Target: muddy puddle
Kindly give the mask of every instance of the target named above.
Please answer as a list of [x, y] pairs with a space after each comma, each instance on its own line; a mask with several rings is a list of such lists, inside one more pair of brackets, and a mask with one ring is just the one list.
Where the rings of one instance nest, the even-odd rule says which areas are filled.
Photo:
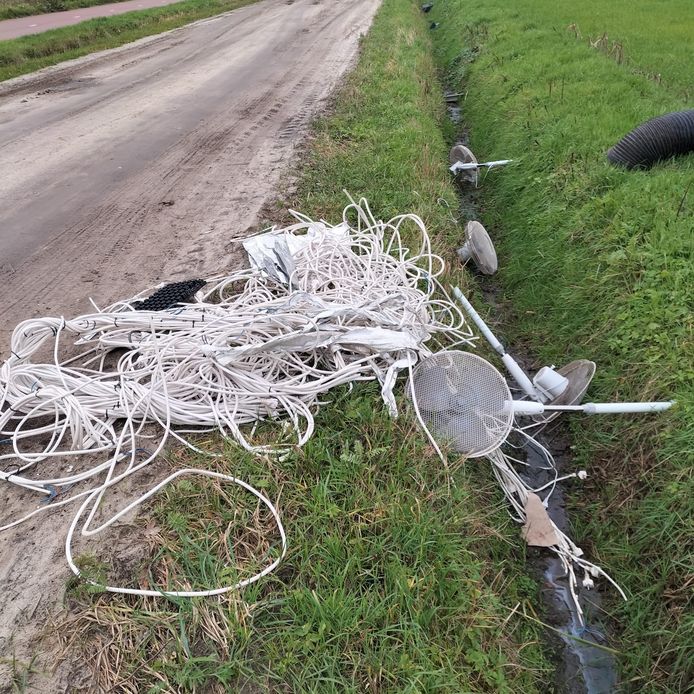
[[[546, 641], [555, 669], [554, 682], [547, 682], [548, 689], [565, 694], [608, 694], [618, 689], [617, 663], [609, 647], [608, 634], [602, 625], [601, 590], [608, 588], [598, 580], [594, 589], [578, 588], [578, 598], [585, 618], [582, 622], [572, 599], [566, 575], [559, 559], [548, 550], [528, 547], [527, 571], [540, 585], [540, 604], [537, 608], [542, 619], [550, 628], [545, 630]], [[526, 465], [521, 472], [524, 479], [532, 488], [539, 488], [554, 480], [555, 473], [549, 467], [542, 450], [542, 445], [553, 454], [558, 476], [578, 471], [573, 461], [566, 425], [556, 420], [533, 436], [540, 446], [527, 441], [509, 441], [519, 447], [514, 455], [525, 458]], [[574, 479], [558, 483], [549, 499], [548, 511], [551, 518], [562, 531], [573, 537], [565, 502], [566, 494], [581, 494], [580, 481]], [[484, 186], [483, 172], [477, 188], [463, 184], [459, 189], [459, 215], [462, 226], [470, 220], [478, 219], [478, 202]], [[464, 115], [457, 95], [446, 92], [445, 99], [448, 115], [457, 130], [456, 144], [469, 145], [469, 135], [464, 123]], [[499, 299], [500, 287], [496, 277], [478, 275], [478, 283], [487, 303], [503, 311]], [[534, 373], [532, 356], [513, 349], [511, 351], [527, 372]], [[490, 236], [494, 239], [494, 229], [488, 229]]]

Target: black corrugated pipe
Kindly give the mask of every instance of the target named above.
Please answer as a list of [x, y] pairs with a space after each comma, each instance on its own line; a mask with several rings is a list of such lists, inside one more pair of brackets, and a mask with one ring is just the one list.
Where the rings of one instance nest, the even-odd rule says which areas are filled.
[[688, 153], [694, 151], [694, 109], [670, 113], [652, 119], [640, 125], [629, 133], [618, 143], [608, 150], [607, 157], [611, 163], [629, 168], [648, 168], [658, 162], [674, 156]]

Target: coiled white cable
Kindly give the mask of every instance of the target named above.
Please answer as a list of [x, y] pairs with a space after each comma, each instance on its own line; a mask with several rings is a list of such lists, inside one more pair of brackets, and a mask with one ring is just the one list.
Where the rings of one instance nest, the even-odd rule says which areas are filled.
[[81, 517], [91, 503], [92, 511], [82, 530], [82, 535], [89, 536], [96, 535], [152, 496], [173, 480], [185, 475], [201, 475], [230, 482], [238, 485], [255, 495], [271, 512], [281, 538], [281, 554], [269, 565], [251, 577], [231, 585], [205, 591], [178, 591], [134, 589], [112, 586], [104, 586], [89, 578], [83, 578], [87, 582], [110, 592], [143, 596], [183, 597], [187, 598], [220, 595], [249, 585], [259, 580], [273, 571], [286, 555], [287, 547], [286, 534], [276, 507], [260, 492], [247, 483], [232, 476], [199, 469], [183, 469], [172, 474], [133, 502], [129, 504], [99, 527], [93, 530], [87, 529], [93, 513], [98, 505], [98, 501], [107, 487], [102, 487], [93, 491], [85, 500], [73, 519], [68, 532], [65, 545], [66, 558], [71, 569], [78, 577], [82, 574], [72, 558], [72, 537]]
[[[320, 396], [336, 386], [377, 379], [391, 413], [396, 414], [392, 390], [397, 373], [430, 352], [438, 337], [471, 346], [471, 334], [460, 310], [438, 282], [445, 262], [433, 253], [423, 221], [414, 215], [401, 215], [387, 222], [376, 221], [364, 199], [345, 208], [342, 223], [334, 227], [294, 212], [298, 223], [269, 232], [289, 245], [301, 242], [283, 268], [249, 267], [217, 278], [189, 304], [164, 311], [134, 310], [133, 303], [144, 294], [76, 318], [51, 317], [24, 321], [12, 333], [10, 358], [0, 367], [0, 440], [6, 439], [7, 454], [0, 444], [0, 479], [44, 496], [63, 496], [74, 484], [89, 484], [89, 488], [42, 506], [0, 527], [5, 530], [52, 508], [83, 499], [66, 539], [66, 556], [72, 572], [80, 573], [72, 557], [71, 543], [82, 516], [87, 515], [80, 534], [93, 537], [182, 474], [206, 475], [236, 483], [252, 493], [271, 510], [281, 536], [281, 557], [251, 579], [206, 591], [145, 591], [107, 586], [105, 590], [142, 595], [215, 595], [251, 583], [273, 570], [286, 552], [286, 538], [277, 509], [258, 490], [232, 476], [188, 469], [172, 474], [93, 531], [89, 526], [105, 493], [155, 460], [171, 437], [184, 442], [188, 432], [216, 430], [256, 454], [282, 454], [307, 441], [315, 430], [313, 416]], [[266, 420], [286, 423], [275, 444], [254, 444], [241, 427]], [[51, 462], [52, 469], [67, 457], [78, 461], [97, 454], [105, 458], [69, 471], [42, 473], [40, 468]], [[147, 424], [157, 427], [159, 440], [143, 461], [136, 458]], [[413, 254], [403, 241], [403, 226], [409, 225], [408, 238], [419, 236], [418, 248]], [[78, 355], [62, 356], [67, 338], [82, 351]], [[53, 360], [33, 361], [50, 346]]]

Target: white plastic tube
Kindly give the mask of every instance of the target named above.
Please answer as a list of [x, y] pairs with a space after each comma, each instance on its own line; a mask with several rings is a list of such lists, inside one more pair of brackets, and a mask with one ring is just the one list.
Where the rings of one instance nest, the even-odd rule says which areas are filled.
[[538, 415], [548, 411], [556, 411], [579, 412], [590, 415], [597, 414], [655, 413], [665, 411], [673, 405], [676, 401], [652, 402], [597, 403], [590, 403], [574, 406], [546, 406], [539, 402], [515, 400], [508, 404], [512, 407], [514, 415]]
[[484, 163], [474, 162], [465, 163], [459, 161], [450, 166], [449, 170], [454, 173], [463, 170], [471, 170], [483, 167], [493, 168], [493, 167], [505, 165], [512, 162], [514, 160], [495, 160], [497, 161], [482, 162]]
[[675, 405], [675, 401], [665, 401], [663, 402], [635, 402], [613, 403], [588, 403], [582, 406], [583, 411], [587, 414], [609, 414], [632, 413], [656, 413], [664, 411]]
[[518, 363], [514, 360], [512, 356], [507, 353], [502, 356], [502, 361], [505, 365], [507, 370], [521, 388], [527, 395], [535, 400], [539, 399], [538, 393], [529, 378], [522, 369]]
[[491, 331], [484, 321], [457, 286], [452, 289], [455, 298], [459, 301], [475, 324], [493, 348], [502, 356], [506, 354], [505, 348]]
[[503, 345], [491, 331], [484, 321], [458, 287], [454, 287], [452, 291], [454, 296], [462, 305], [472, 320], [479, 329], [490, 344], [501, 356], [503, 362], [507, 370], [525, 393], [534, 400], [540, 399], [536, 389], [530, 379], [520, 366], [511, 355], [507, 353]]

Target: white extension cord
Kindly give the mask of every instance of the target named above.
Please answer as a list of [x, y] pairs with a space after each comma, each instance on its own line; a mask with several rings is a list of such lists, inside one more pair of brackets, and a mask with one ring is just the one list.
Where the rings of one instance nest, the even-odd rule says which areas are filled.
[[[442, 335], [448, 343], [471, 345], [471, 335], [460, 310], [437, 280], [444, 270], [443, 260], [434, 254], [423, 222], [414, 215], [403, 215], [386, 222], [376, 221], [364, 200], [345, 207], [342, 224], [335, 227], [295, 214], [297, 224], [270, 233], [294, 249], [276, 268], [256, 264], [212, 281], [190, 304], [164, 311], [134, 310], [133, 303], [145, 294], [70, 320], [49, 317], [24, 321], [12, 333], [10, 358], [0, 367], [0, 452], [0, 479], [54, 500], [0, 527], [2, 531], [50, 509], [83, 499], [66, 535], [66, 557], [72, 571], [80, 575], [72, 557], [72, 540], [82, 518], [81, 536], [95, 536], [181, 475], [204, 475], [236, 484], [255, 495], [271, 511], [281, 537], [281, 555], [260, 573], [235, 585], [199, 591], [139, 590], [105, 585], [107, 591], [138, 595], [197, 596], [218, 594], [250, 584], [271, 572], [285, 556], [287, 541], [278, 510], [262, 493], [235, 477], [190, 468], [173, 473], [94, 530], [89, 527], [105, 493], [152, 462], [172, 437], [194, 448], [185, 438], [190, 433], [215, 430], [257, 454], [280, 454], [306, 442], [312, 434], [320, 396], [338, 385], [378, 379], [387, 408], [396, 415], [392, 391], [397, 373], [432, 351], [430, 344]], [[293, 442], [284, 437], [273, 445], [252, 444], [240, 427], [265, 420], [282, 420], [294, 434]], [[42, 474], [41, 463], [102, 456], [97, 462], [76, 471]], [[146, 424], [159, 429], [159, 441], [143, 461], [136, 458]], [[405, 246], [400, 230], [406, 223], [419, 233], [419, 247], [414, 253]], [[82, 349], [77, 357], [64, 359], [62, 342], [69, 341]], [[53, 358], [37, 364], [31, 359], [50, 345]], [[66, 496], [73, 484], [87, 485]]]

